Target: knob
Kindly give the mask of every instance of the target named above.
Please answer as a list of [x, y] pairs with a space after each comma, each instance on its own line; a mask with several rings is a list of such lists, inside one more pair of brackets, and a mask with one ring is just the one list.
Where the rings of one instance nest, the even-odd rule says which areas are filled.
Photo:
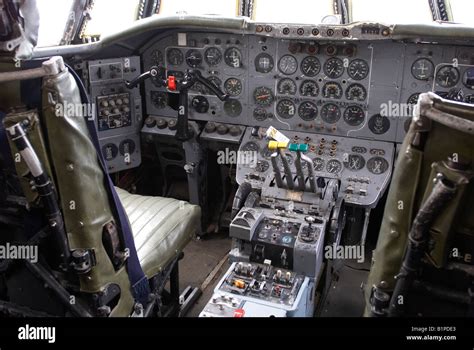
[[240, 128], [236, 126], [231, 126], [229, 129], [229, 131], [230, 135], [235, 136], [239, 136], [241, 132]]
[[[166, 127], [168, 124], [166, 120], [162, 118], [161, 118], [156, 121], [156, 125], [158, 129], [162, 129], [166, 128]], [[171, 130], [171, 127], [170, 128]]]
[[211, 122], [208, 122], [205, 127], [206, 134], [207, 133], [211, 133], [215, 132], [216, 128], [216, 127], [215, 123]]
[[101, 102], [101, 106], [104, 107], [108, 107], [109, 105], [109, 103], [105, 100]]
[[116, 104], [120, 106], [120, 105], [124, 104], [123, 103], [122, 99], [117, 99], [116, 102]]
[[129, 100], [128, 98], [124, 98], [123, 101], [123, 103], [128, 105], [130, 101]]
[[173, 119], [168, 122], [168, 126], [170, 130], [176, 130], [177, 128], [177, 124], [176, 120]]
[[115, 101], [114, 100], [110, 100], [109, 102], [110, 106], [115, 106]]
[[145, 125], [150, 128], [154, 127], [156, 124], [156, 120], [153, 118], [149, 117], [145, 119]]
[[222, 124], [220, 124], [217, 128], [217, 133], [221, 135], [223, 135], [227, 134], [228, 130], [228, 127], [226, 125]]

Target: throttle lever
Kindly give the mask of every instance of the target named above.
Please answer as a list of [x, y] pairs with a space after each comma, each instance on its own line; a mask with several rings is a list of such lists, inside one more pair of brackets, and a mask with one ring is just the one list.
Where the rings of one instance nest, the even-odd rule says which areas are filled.
[[208, 80], [208, 79], [204, 78], [199, 70], [188, 70], [189, 74], [193, 76], [195, 80], [199, 82], [209, 89], [216, 96], [222, 101], [226, 101], [229, 97], [230, 96], [222, 91]]
[[[132, 89], [134, 88], [149, 78], [154, 78], [158, 76], [161, 70], [162, 72], [162, 68], [156, 66], [152, 66], [149, 71], [143, 73], [130, 81], [125, 81], [125, 84], [128, 89]], [[164, 85], [166, 81], [162, 81], [163, 86]]]

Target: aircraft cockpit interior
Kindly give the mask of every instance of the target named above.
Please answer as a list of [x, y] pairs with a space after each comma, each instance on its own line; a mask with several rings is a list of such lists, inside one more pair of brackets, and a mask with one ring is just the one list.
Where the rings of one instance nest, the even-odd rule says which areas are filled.
[[0, 0], [0, 293], [1, 317], [245, 317], [354, 317], [375, 318], [474, 317], [474, 2], [466, 0], [193, 0]]

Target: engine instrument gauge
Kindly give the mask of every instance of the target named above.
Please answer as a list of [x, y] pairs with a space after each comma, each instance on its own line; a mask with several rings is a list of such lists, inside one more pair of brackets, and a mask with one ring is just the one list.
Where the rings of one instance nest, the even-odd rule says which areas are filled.
[[380, 157], [372, 157], [374, 158], [370, 158], [367, 162], [367, 167], [369, 171], [373, 174], [377, 175], [385, 173], [388, 169], [389, 165], [388, 161], [384, 158]]
[[417, 104], [420, 93], [415, 93], [411, 95], [410, 96], [407, 101], [407, 104], [414, 105], [416, 105]]
[[163, 66], [164, 64], [164, 59], [163, 55], [161, 51], [156, 49], [157, 50], [153, 50], [151, 54], [151, 58], [153, 62], [154, 65], [159, 66]]
[[301, 65], [301, 70], [305, 76], [309, 77], [313, 77], [317, 75], [320, 72], [321, 68], [321, 64], [318, 58], [317, 58], [313, 56], [307, 56], [302, 60]]
[[298, 65], [297, 61], [295, 57], [291, 55], [285, 55], [280, 58], [280, 59], [278, 63], [278, 68], [280, 72], [286, 75], [290, 75], [295, 73], [297, 71]]
[[359, 154], [349, 154], [347, 157], [346, 161], [344, 163], [345, 167], [349, 169], [349, 170], [356, 171], [361, 170], [365, 165], [365, 161], [364, 157]]
[[352, 79], [357, 80], [361, 80], [366, 78], [369, 72], [369, 66], [367, 62], [361, 59], [355, 59], [350, 62], [350, 63], [348, 67], [348, 74]]
[[226, 80], [224, 84], [224, 88], [225, 92], [231, 96], [237, 96], [241, 94], [243, 88], [242, 83], [239, 79], [235, 78], [230, 78]]
[[174, 48], [172, 48], [167, 51], [167, 63], [176, 66], [178, 66], [182, 64], [184, 60], [184, 58], [183, 54], [180, 49]]
[[329, 78], [334, 79], [338, 78], [343, 75], [344, 69], [344, 65], [342, 60], [338, 58], [334, 57], [330, 58], [325, 62], [324, 67], [324, 72]]
[[419, 58], [412, 64], [411, 68], [411, 72], [414, 78], [418, 80], [427, 80], [433, 76], [434, 69], [434, 65], [433, 64], [429, 59], [423, 58]]
[[222, 60], [222, 54], [220, 50], [216, 47], [211, 47], [206, 50], [204, 54], [204, 58], [206, 62], [209, 66], [217, 66]]
[[201, 52], [197, 51], [199, 50], [189, 50], [186, 54], [186, 63], [191, 67], [195, 68], [199, 66], [202, 62], [203, 58]]
[[376, 114], [371, 117], [368, 122], [369, 129], [375, 134], [376, 134], [380, 135], [386, 133], [390, 128], [390, 120], [385, 116], [379, 115], [381, 114]]
[[332, 160], [329, 160], [326, 166], [326, 170], [330, 173], [335, 174], [340, 173], [342, 169], [342, 163], [339, 161], [335, 159], [330, 159]]
[[317, 83], [315, 81], [311, 80], [306, 80], [304, 81], [303, 81], [300, 87], [300, 95], [310, 97], [314, 97], [318, 96], [319, 92], [319, 87]]
[[321, 110], [321, 119], [325, 122], [331, 124], [335, 123], [339, 120], [341, 116], [341, 112], [338, 106], [332, 103], [328, 103], [324, 105], [323, 106]]
[[274, 99], [274, 97], [272, 91], [268, 87], [260, 86], [262, 87], [257, 87], [254, 91], [253, 95], [255, 103], [260, 106], [269, 106], [273, 103]]
[[168, 96], [166, 92], [152, 91], [150, 93], [150, 98], [152, 103], [154, 107], [158, 109], [162, 109], [167, 107], [168, 100]]
[[345, 93], [346, 98], [347, 100], [363, 102], [367, 97], [367, 93], [365, 88], [361, 84], [355, 83], [356, 84], [351, 84], [347, 89]]
[[316, 119], [318, 111], [317, 106], [312, 102], [306, 101], [302, 103], [301, 103], [298, 109], [298, 114], [300, 118], [306, 121], [310, 121]]
[[438, 71], [436, 75], [436, 81], [438, 85], [445, 88], [449, 88], [454, 86], [458, 83], [460, 76], [458, 69], [452, 66], [446, 66], [448, 65], [441, 67]]
[[282, 99], [284, 100], [280, 100], [277, 104], [276, 111], [277, 113], [281, 118], [288, 119], [292, 118], [295, 114], [296, 112], [296, 108], [294, 102], [288, 99]]
[[230, 99], [224, 102], [224, 110], [227, 115], [231, 117], [235, 117], [239, 116], [242, 112], [242, 106], [240, 102], [238, 100], [234, 99]]
[[240, 68], [242, 65], [242, 55], [239, 49], [235, 47], [231, 47], [226, 50], [224, 56], [224, 60], [227, 65], [233, 68]]
[[351, 126], [357, 126], [362, 124], [364, 120], [365, 116], [365, 112], [364, 111], [361, 107], [357, 106], [349, 106], [344, 112], [343, 118], [346, 123]]
[[469, 68], [464, 72], [463, 77], [463, 83], [466, 87], [470, 89], [474, 89], [474, 68]]
[[342, 97], [343, 91], [340, 84], [336, 82], [328, 82], [323, 86], [322, 93], [323, 97], [326, 98], [339, 99]]
[[323, 171], [324, 169], [325, 163], [324, 159], [318, 157], [313, 159], [313, 166], [315, 171]]
[[255, 68], [257, 72], [263, 73], [267, 73], [273, 70], [274, 65], [274, 61], [271, 55], [270, 55], [266, 53], [261, 53], [256, 56], [255, 61]]
[[242, 146], [241, 151], [246, 152], [259, 152], [259, 146], [256, 142], [250, 141], [248, 142]]
[[279, 81], [277, 87], [278, 94], [290, 95], [294, 95], [296, 94], [297, 88], [296, 84], [293, 80], [288, 78], [284, 78]]
[[267, 113], [265, 109], [261, 108], [255, 108], [253, 114], [254, 119], [255, 119], [258, 121], [264, 121], [267, 117]]

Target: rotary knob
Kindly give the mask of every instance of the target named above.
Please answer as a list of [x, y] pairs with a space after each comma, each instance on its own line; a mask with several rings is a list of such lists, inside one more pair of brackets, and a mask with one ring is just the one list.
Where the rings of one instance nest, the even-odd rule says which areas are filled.
[[166, 127], [168, 124], [166, 120], [162, 118], [161, 118], [156, 121], [156, 125], [158, 129], [162, 129], [166, 128]]
[[168, 122], [168, 126], [170, 130], [176, 130], [177, 128], [177, 124], [176, 120], [173, 119]]
[[216, 127], [215, 123], [211, 122], [208, 122], [205, 127], [206, 134], [207, 133], [211, 133], [215, 132], [216, 128]]
[[149, 117], [145, 119], [145, 123], [146, 127], [152, 128], [153, 127], [156, 125], [156, 120], [154, 119], [155, 118]]
[[230, 135], [235, 136], [239, 136], [241, 132], [240, 128], [236, 126], [231, 126], [229, 129], [229, 131]]
[[223, 124], [220, 124], [217, 128], [217, 133], [221, 135], [223, 135], [227, 134], [229, 130], [227, 126]]

